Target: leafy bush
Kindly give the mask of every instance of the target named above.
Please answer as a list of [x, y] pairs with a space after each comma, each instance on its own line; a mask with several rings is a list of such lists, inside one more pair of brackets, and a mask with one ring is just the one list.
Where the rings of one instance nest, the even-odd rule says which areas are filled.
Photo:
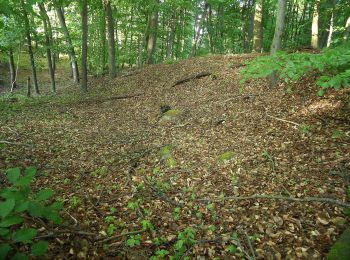
[[[37, 170], [33, 166], [25, 169], [22, 175], [20, 168], [12, 168], [6, 171], [6, 176], [11, 186], [0, 189], [0, 237], [1, 241], [0, 248], [0, 259], [5, 259], [8, 254], [12, 251], [16, 251], [13, 245], [31, 245], [31, 256], [41, 256], [45, 254], [48, 248], [48, 242], [43, 240], [39, 241], [35, 240], [38, 232], [36, 228], [29, 227], [24, 222], [24, 218], [32, 217], [45, 219], [51, 221], [55, 224], [60, 224], [62, 220], [58, 212], [62, 209], [62, 204], [57, 202], [50, 203], [50, 198], [54, 195], [54, 191], [50, 189], [43, 189], [35, 193], [30, 188], [30, 184], [34, 181]], [[27, 256], [21, 252], [15, 252], [14, 259], [27, 259]]]
[[348, 87], [350, 82], [350, 41], [347, 42], [335, 48], [329, 49], [325, 49], [321, 54], [301, 53], [294, 53], [288, 54], [284, 52], [280, 52], [274, 56], [267, 56], [259, 57], [250, 63], [248, 67], [242, 71], [243, 78], [240, 83], [244, 83], [247, 79], [257, 78], [263, 78], [268, 76], [275, 72], [279, 75], [279, 77], [287, 83], [294, 82], [311, 73], [315, 73], [318, 77], [317, 83], [321, 88], [318, 93], [321, 97], [328, 89], [333, 88], [337, 90], [343, 87]]

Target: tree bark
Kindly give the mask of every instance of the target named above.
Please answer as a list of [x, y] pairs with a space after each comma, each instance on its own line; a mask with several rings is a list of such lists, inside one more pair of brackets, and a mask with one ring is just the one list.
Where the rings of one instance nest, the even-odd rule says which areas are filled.
[[315, 49], [317, 49], [319, 46], [319, 23], [319, 10], [320, 0], [316, 0], [314, 7], [312, 22], [312, 28], [311, 43], [311, 47]]
[[149, 64], [153, 64], [154, 62], [154, 54], [156, 47], [157, 36], [158, 22], [158, 10], [159, 0], [155, 0], [154, 5], [155, 5], [154, 10], [150, 15], [148, 27], [148, 31], [147, 50], [147, 58], [146, 63]]
[[55, 74], [52, 62], [52, 44], [50, 40], [50, 33], [48, 27], [48, 22], [47, 22], [49, 18], [46, 11], [45, 7], [43, 3], [39, 3], [39, 7], [41, 15], [43, 21], [45, 38], [46, 50], [47, 57], [48, 63], [48, 69], [50, 77], [51, 84], [52, 90], [55, 94], [56, 93], [55, 76]]
[[25, 25], [25, 31], [27, 40], [28, 50], [29, 53], [32, 70], [33, 79], [34, 83], [34, 86], [36, 94], [40, 94], [39, 88], [38, 86], [37, 75], [36, 70], [35, 61], [32, 44], [32, 41], [30, 33], [30, 26], [27, 12], [25, 6], [24, 0], [21, 0], [21, 5], [24, 19]]
[[344, 40], [344, 41], [348, 40], [348, 39], [350, 35], [350, 17], [348, 17], [345, 27]]
[[278, 10], [277, 15], [276, 24], [273, 41], [271, 47], [271, 55], [275, 55], [277, 51], [281, 49], [281, 45], [283, 32], [284, 28], [285, 21], [286, 1], [287, 0], [278, 0]]
[[262, 10], [263, 6], [263, 0], [257, 0], [256, 3], [255, 7], [254, 24], [254, 28], [253, 47], [253, 52], [258, 52], [259, 54], [262, 50], [263, 36], [263, 27], [262, 20], [263, 14]]
[[82, 91], [86, 92], [87, 90], [87, 75], [88, 71], [87, 71], [88, 41], [88, 9], [87, 0], [81, 0], [82, 6], [81, 16], [82, 26], [82, 65], [81, 63], [82, 72], [81, 87]]
[[[276, 55], [277, 51], [281, 49], [281, 44], [284, 27], [285, 21], [286, 4], [286, 0], [278, 0], [278, 8], [277, 15], [276, 24], [273, 41], [271, 47], [271, 51], [270, 56]], [[275, 71], [269, 78], [270, 86], [274, 88], [277, 84], [278, 80], [278, 76]]]
[[77, 60], [75, 52], [70, 35], [65, 21], [64, 12], [63, 8], [58, 6], [57, 8], [56, 6], [56, 11], [60, 24], [62, 30], [65, 37], [65, 39], [69, 49], [69, 54], [71, 62], [72, 69], [74, 81], [75, 83], [79, 83], [79, 73]]
[[11, 48], [9, 51], [9, 60], [10, 76], [10, 85], [11, 83], [10, 87], [12, 91], [15, 87], [16, 89], [16, 70], [14, 61], [13, 52]]
[[109, 49], [108, 47], [109, 68], [109, 74], [112, 79], [116, 76], [116, 55], [115, 46], [114, 27], [114, 22], [112, 10], [110, 1], [108, 1], [105, 7], [106, 16], [107, 20], [108, 40]]

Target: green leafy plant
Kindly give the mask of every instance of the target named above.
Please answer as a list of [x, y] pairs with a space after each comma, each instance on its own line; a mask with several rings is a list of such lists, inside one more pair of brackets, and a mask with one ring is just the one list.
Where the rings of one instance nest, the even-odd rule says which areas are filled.
[[141, 243], [141, 235], [137, 234], [139, 235], [131, 235], [127, 241], [127, 245], [130, 247], [139, 246]]
[[154, 229], [154, 227], [150, 220], [144, 219], [146, 220], [143, 220], [141, 221], [142, 227], [144, 230], [148, 230], [153, 231]]
[[243, 77], [241, 81], [242, 84], [250, 79], [259, 78], [264, 78], [274, 73], [278, 74], [279, 78], [287, 83], [299, 81], [303, 77], [313, 73], [318, 76], [317, 83], [320, 87], [318, 94], [320, 96], [324, 95], [327, 90], [332, 88], [337, 90], [343, 87], [348, 87], [350, 80], [350, 40], [335, 48], [325, 49], [321, 54], [301, 53], [292, 53], [288, 54], [284, 52], [280, 52], [276, 55], [259, 57], [250, 63], [242, 72]]
[[110, 223], [107, 229], [107, 232], [108, 236], [112, 236], [117, 228], [116, 227], [112, 222], [111, 225]]
[[[37, 257], [44, 255], [48, 248], [48, 242], [43, 240], [35, 242], [35, 238], [39, 232], [36, 228], [28, 227], [23, 222], [26, 216], [45, 219], [51, 221], [55, 224], [60, 224], [62, 220], [59, 213], [63, 207], [62, 203], [56, 202], [52, 202], [51, 199], [54, 194], [53, 190], [46, 188], [34, 193], [30, 187], [35, 178], [37, 171], [35, 167], [28, 167], [22, 173], [20, 168], [12, 168], [6, 171], [6, 177], [11, 186], [0, 189], [0, 195], [1, 199], [0, 206], [0, 236], [1, 240], [0, 249], [0, 259], [5, 259], [8, 254], [16, 250], [11, 246], [15, 243], [31, 245], [30, 255]], [[12, 259], [26, 259], [29, 257], [22, 252], [16, 252]]]
[[315, 125], [303, 124], [302, 123], [299, 127], [300, 132], [303, 137], [310, 135], [315, 129], [316, 127]]
[[154, 256], [153, 256], [149, 259], [154, 260], [163, 259], [167, 257], [168, 256], [170, 252], [166, 250], [162, 249], [160, 249], [156, 251]]
[[189, 248], [197, 242], [195, 239], [196, 231], [196, 230], [190, 227], [188, 227], [183, 230], [183, 231], [178, 233], [178, 237], [177, 241], [174, 246], [175, 254], [175, 259], [178, 259], [182, 257], [183, 255], [187, 250]]

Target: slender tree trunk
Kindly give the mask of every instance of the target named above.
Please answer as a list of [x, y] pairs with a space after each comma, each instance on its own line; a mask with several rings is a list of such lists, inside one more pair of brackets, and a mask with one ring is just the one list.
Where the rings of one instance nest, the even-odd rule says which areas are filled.
[[207, 14], [208, 4], [209, 3], [205, 2], [203, 11], [202, 16], [199, 22], [198, 21], [197, 29], [195, 32], [194, 38], [193, 40], [191, 53], [190, 57], [192, 57], [196, 56], [197, 50], [197, 46], [199, 42], [201, 34], [202, 29], [206, 19]]
[[68, 29], [66, 25], [63, 8], [59, 7], [56, 7], [56, 11], [60, 24], [62, 30], [65, 37], [66, 43], [68, 44], [69, 52], [73, 74], [74, 81], [75, 83], [79, 83], [79, 73], [77, 60], [75, 52], [70, 35]]
[[311, 47], [315, 49], [317, 49], [319, 46], [319, 10], [320, 0], [316, 0], [314, 7], [312, 23], [312, 28], [311, 43]]
[[43, 3], [39, 3], [39, 7], [41, 15], [43, 21], [45, 37], [46, 51], [48, 63], [48, 67], [50, 78], [52, 90], [55, 94], [56, 92], [55, 77], [55, 73], [53, 68], [52, 59], [52, 44], [50, 40], [50, 35], [48, 27], [47, 21], [49, 18], [46, 12], [46, 11], [45, 7]]
[[10, 87], [12, 91], [15, 87], [16, 89], [16, 70], [15, 66], [13, 52], [11, 48], [9, 51], [9, 60], [10, 76], [10, 83], [11, 81], [10, 86]]
[[108, 47], [109, 69], [109, 74], [112, 79], [116, 76], [116, 55], [115, 46], [114, 27], [114, 22], [112, 10], [110, 1], [108, 1], [105, 7], [107, 21], [108, 37], [108, 41], [109, 49]]
[[256, 3], [255, 7], [254, 24], [254, 28], [253, 47], [253, 51], [256, 52], [260, 53], [262, 51], [263, 35], [263, 29], [262, 18], [263, 14], [262, 10], [263, 6], [263, 0], [257, 0]]
[[333, 16], [334, 14], [332, 10], [332, 12], [330, 22], [328, 35], [327, 39], [327, 43], [326, 46], [329, 47], [330, 47], [332, 41], [333, 29]]
[[82, 72], [81, 87], [82, 91], [86, 92], [87, 90], [88, 72], [87, 68], [88, 44], [88, 7], [87, 0], [81, 0], [82, 6], [81, 16], [82, 22], [82, 65], [81, 63]]
[[158, 24], [158, 10], [159, 0], [155, 0], [154, 5], [155, 5], [154, 10], [150, 15], [148, 28], [148, 32], [147, 51], [147, 58], [146, 63], [149, 64], [153, 64], [154, 62], [154, 54], [156, 47], [157, 36]]
[[345, 27], [344, 40], [344, 41], [348, 40], [348, 39], [350, 35], [350, 17], [348, 17]]
[[[286, 4], [286, 0], [278, 0], [278, 10], [277, 15], [276, 24], [273, 41], [271, 47], [271, 51], [270, 56], [276, 55], [277, 51], [281, 49], [281, 45], [283, 32], [284, 28], [285, 20]], [[278, 76], [275, 72], [269, 77], [270, 85], [271, 87], [275, 87], [277, 84], [278, 80]]]
[[34, 82], [34, 86], [36, 94], [40, 94], [37, 78], [36, 68], [35, 63], [34, 53], [33, 52], [32, 41], [30, 33], [30, 26], [27, 12], [25, 6], [24, 0], [21, 0], [22, 9], [25, 25], [25, 31], [27, 40], [28, 50], [30, 56], [30, 60], [32, 69], [32, 73]]
[[48, 28], [49, 38], [51, 45], [52, 61], [52, 66], [55, 73], [56, 70], [56, 53], [54, 49], [54, 45], [55, 41], [54, 40], [52, 27], [51, 22], [49, 17], [47, 15], [47, 22]]

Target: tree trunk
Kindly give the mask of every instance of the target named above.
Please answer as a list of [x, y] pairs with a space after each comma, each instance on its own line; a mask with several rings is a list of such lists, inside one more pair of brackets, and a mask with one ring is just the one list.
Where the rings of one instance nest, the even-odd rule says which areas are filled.
[[344, 41], [348, 40], [348, 39], [350, 35], [350, 17], [348, 17], [345, 27], [344, 40]]
[[78, 65], [75, 52], [70, 35], [65, 21], [63, 8], [59, 7], [56, 7], [56, 11], [60, 24], [62, 30], [65, 37], [65, 39], [69, 49], [69, 55], [70, 57], [73, 74], [74, 81], [75, 83], [79, 83], [79, 74]]
[[328, 47], [330, 47], [332, 41], [333, 29], [333, 16], [334, 14], [332, 10], [332, 12], [330, 22], [328, 34], [326, 47], [327, 46]]
[[116, 54], [115, 47], [114, 28], [114, 22], [112, 10], [110, 1], [108, 1], [105, 8], [106, 16], [107, 20], [108, 40], [109, 49], [108, 47], [109, 66], [109, 74], [112, 79], [116, 76]]
[[320, 0], [316, 0], [314, 7], [312, 22], [312, 28], [311, 43], [311, 47], [315, 49], [317, 49], [319, 46], [319, 35], [318, 37], [319, 31], [319, 10]]
[[30, 26], [28, 16], [25, 5], [24, 0], [21, 0], [21, 3], [22, 9], [25, 25], [25, 31], [27, 40], [28, 50], [30, 56], [30, 60], [32, 69], [33, 80], [34, 82], [34, 86], [36, 94], [40, 94], [39, 88], [38, 85], [36, 69], [34, 56], [32, 44], [32, 41], [30, 33]]
[[255, 7], [254, 24], [254, 28], [253, 47], [253, 51], [256, 52], [260, 53], [262, 51], [263, 35], [263, 29], [262, 18], [263, 14], [262, 10], [263, 6], [263, 0], [257, 0], [256, 3]]
[[81, 0], [82, 6], [81, 16], [82, 26], [82, 66], [81, 64], [82, 72], [81, 87], [82, 91], [86, 92], [87, 90], [87, 75], [88, 71], [87, 71], [88, 41], [88, 9], [87, 0]]
[[9, 60], [10, 76], [10, 85], [11, 83], [10, 87], [11, 91], [15, 88], [16, 88], [16, 70], [14, 61], [13, 52], [11, 48], [9, 51]]
[[200, 20], [198, 23], [197, 27], [197, 31], [196, 29], [195, 32], [194, 38], [192, 44], [192, 48], [190, 57], [192, 57], [196, 56], [197, 51], [197, 47], [201, 34], [202, 28], [205, 22], [207, 14], [208, 4], [209, 3], [205, 2], [204, 7], [204, 8], [201, 19]]
[[[286, 0], [278, 0], [278, 10], [277, 15], [276, 24], [273, 41], [271, 47], [271, 51], [270, 56], [276, 55], [277, 51], [281, 49], [281, 44], [284, 27], [285, 21], [286, 4]], [[278, 76], [275, 72], [269, 77], [270, 85], [271, 87], [275, 87], [277, 84], [278, 80]]]
[[43, 3], [39, 3], [39, 7], [41, 15], [43, 21], [45, 37], [46, 51], [48, 63], [48, 67], [50, 78], [52, 90], [55, 94], [56, 92], [55, 77], [55, 73], [53, 68], [52, 59], [52, 44], [50, 40], [50, 35], [48, 27], [47, 21], [49, 18], [46, 11], [45, 7]]
[[54, 50], [54, 41], [52, 27], [51, 22], [49, 17], [47, 17], [47, 23], [48, 27], [49, 39], [51, 43], [51, 48], [52, 60], [52, 64], [53, 70], [55, 73], [56, 69], [56, 54]]
[[148, 29], [147, 51], [147, 58], [146, 63], [149, 64], [153, 64], [154, 62], [154, 54], [156, 47], [157, 36], [158, 22], [158, 10], [159, 0], [155, 0], [154, 5], [155, 5], [154, 10], [150, 15]]

